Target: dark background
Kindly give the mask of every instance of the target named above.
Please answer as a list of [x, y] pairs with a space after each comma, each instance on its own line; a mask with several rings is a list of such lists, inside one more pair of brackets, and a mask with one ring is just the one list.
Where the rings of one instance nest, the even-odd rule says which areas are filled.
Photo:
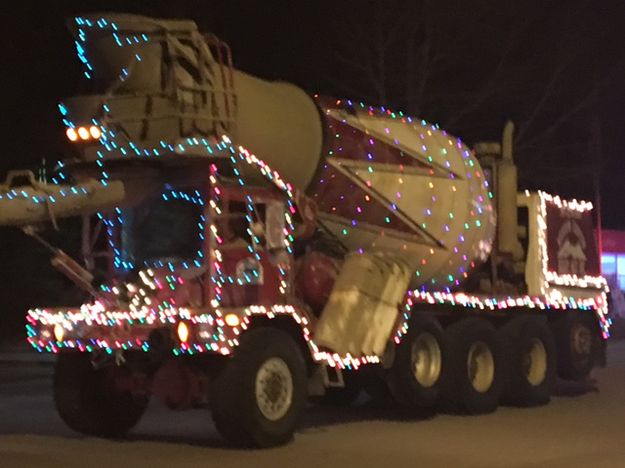
[[[0, 179], [11, 168], [36, 168], [44, 157], [49, 166], [70, 152], [55, 104], [77, 89], [82, 72], [64, 19], [86, 12], [124, 11], [152, 16], [194, 19], [202, 30], [214, 32], [231, 46], [236, 68], [264, 78], [290, 81], [310, 91], [388, 106], [436, 122], [468, 143], [498, 138], [507, 119], [516, 122], [515, 154], [522, 186], [595, 201], [599, 188], [604, 228], [625, 228], [623, 167], [625, 146], [621, 137], [625, 130], [625, 4], [620, 0], [525, 0], [435, 0], [257, 1], [217, 0], [195, 1], [125, 1], [61, 0], [54, 2], [25, 0], [2, 7], [2, 54], [0, 131], [3, 143], [0, 155]], [[16, 229], [0, 228], [0, 338], [22, 334], [24, 311], [31, 306], [71, 300], [72, 288], [48, 266], [48, 254]], [[72, 252], [77, 242], [76, 228], [50, 235], [56, 243]]]

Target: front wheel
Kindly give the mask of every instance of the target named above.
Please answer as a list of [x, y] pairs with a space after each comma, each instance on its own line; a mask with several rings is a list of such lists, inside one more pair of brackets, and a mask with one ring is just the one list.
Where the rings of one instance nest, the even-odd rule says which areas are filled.
[[112, 366], [95, 369], [92, 364], [90, 355], [85, 353], [71, 352], [60, 354], [56, 362], [53, 381], [53, 391], [55, 406], [61, 418], [71, 429], [84, 434], [101, 437], [121, 437], [138, 423], [146, 408], [148, 403], [148, 398], [119, 389], [115, 382], [114, 373], [116, 369]]
[[239, 346], [231, 359], [211, 384], [211, 407], [213, 419], [218, 430], [227, 440], [239, 446], [256, 447], [270, 447], [288, 442], [292, 437], [303, 411], [307, 395], [305, 363], [298, 347], [291, 337], [281, 330], [265, 327], [247, 332], [242, 338]]

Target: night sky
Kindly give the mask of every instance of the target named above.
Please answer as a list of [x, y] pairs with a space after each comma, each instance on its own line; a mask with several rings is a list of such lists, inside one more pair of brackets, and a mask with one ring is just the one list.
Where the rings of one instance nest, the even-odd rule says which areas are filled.
[[[55, 104], [77, 90], [82, 72], [64, 19], [81, 13], [116, 11], [194, 19], [204, 31], [212, 31], [232, 46], [235, 67], [263, 78], [291, 81], [309, 91], [389, 106], [437, 123], [468, 143], [499, 138], [506, 119], [512, 119], [518, 127], [515, 153], [523, 188], [540, 188], [562, 195], [594, 200], [593, 175], [599, 175], [604, 227], [625, 229], [625, 156], [625, 85], [625, 5], [622, 0], [518, 1], [508, 0], [390, 1], [249, 1], [227, 0], [126, 1], [60, 0], [52, 2], [22, 0], [3, 12], [2, 94], [0, 124], [4, 144], [0, 160], [0, 179], [11, 168], [35, 168], [43, 157], [51, 163], [70, 153]], [[31, 285], [23, 273], [29, 268], [41, 269], [35, 258], [47, 261], [45, 253], [17, 231], [0, 228], [3, 296], [10, 290], [31, 292], [26, 299], [9, 299], [15, 309], [46, 296], [46, 290], [61, 287], [53, 280], [47, 285]]]

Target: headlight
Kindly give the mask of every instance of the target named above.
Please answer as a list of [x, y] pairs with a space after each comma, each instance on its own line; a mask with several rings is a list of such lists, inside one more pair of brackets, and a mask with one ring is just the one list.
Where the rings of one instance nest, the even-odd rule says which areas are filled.
[[236, 327], [240, 325], [240, 321], [239, 317], [235, 314], [231, 313], [225, 316], [225, 322], [228, 326], [232, 327]]

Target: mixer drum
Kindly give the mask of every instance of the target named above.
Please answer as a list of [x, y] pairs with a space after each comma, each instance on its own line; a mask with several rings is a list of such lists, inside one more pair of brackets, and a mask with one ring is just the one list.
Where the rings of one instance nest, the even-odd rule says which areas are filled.
[[308, 191], [318, 204], [322, 225], [338, 238], [350, 251], [376, 253], [407, 263], [414, 272], [411, 279], [412, 287], [425, 286], [429, 289], [452, 289], [459, 286], [468, 275], [469, 270], [486, 259], [491, 250], [495, 229], [495, 217], [488, 182], [475, 156], [461, 141], [431, 124], [389, 112], [375, 111], [371, 108], [339, 101], [323, 105], [327, 135], [322, 167]]

